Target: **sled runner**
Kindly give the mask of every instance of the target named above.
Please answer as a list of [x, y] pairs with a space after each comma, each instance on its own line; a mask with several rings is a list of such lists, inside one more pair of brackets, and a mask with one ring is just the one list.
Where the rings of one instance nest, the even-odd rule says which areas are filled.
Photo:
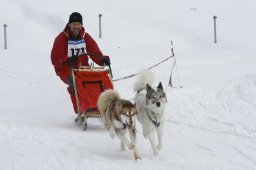
[[102, 117], [101, 113], [98, 110], [97, 105], [97, 101], [100, 94], [104, 91], [108, 89], [113, 89], [112, 79], [110, 73], [111, 75], [110, 70], [107, 69], [103, 66], [96, 67], [88, 66], [84, 67], [84, 66], [77, 69], [71, 69], [73, 80], [75, 94], [78, 114], [78, 118], [76, 120], [81, 127], [83, 131], [87, 131], [87, 120], [89, 117], [98, 118]]

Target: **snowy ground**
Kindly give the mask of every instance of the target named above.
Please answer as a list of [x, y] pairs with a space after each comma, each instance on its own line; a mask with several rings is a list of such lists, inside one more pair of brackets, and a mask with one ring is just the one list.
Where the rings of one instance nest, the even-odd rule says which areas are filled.
[[[112, 0], [105, 2], [97, 0], [92, 2], [86, 1], [51, 1], [37, 2], [29, 0], [20, 1], [16, 0], [7, 1], [3, 0], [0, 7], [0, 23], [8, 25], [8, 50], [3, 50], [3, 31], [0, 37], [0, 135], [0, 167], [5, 170], [56, 169], [66, 170], [75, 169], [152, 169], [199, 170], [256, 170], [256, 46], [256, 25], [249, 19], [256, 15], [255, 9], [256, 3], [252, 0], [238, 1], [234, 2], [230, 0], [223, 1], [217, 0], [211, 2], [200, 0], [186, 1], [180, 0], [149, 2], [145, 0], [139, 1], [116, 2]], [[155, 73], [156, 84], [162, 80], [168, 99], [168, 104], [166, 108], [166, 124], [163, 149], [159, 157], [154, 157], [148, 141], [140, 134], [141, 128], [138, 123], [138, 146], [143, 160], [134, 161], [132, 151], [121, 152], [118, 139], [112, 140], [107, 133], [98, 119], [89, 119], [88, 131], [84, 132], [73, 122], [75, 117], [66, 87], [55, 74], [50, 61], [50, 51], [55, 37], [64, 27], [69, 15], [72, 11], [80, 11], [83, 15], [86, 28], [96, 40], [104, 53], [110, 55], [112, 63], [112, 68], [115, 79], [136, 73], [157, 63], [170, 56], [171, 41], [173, 41], [177, 64], [174, 73], [173, 82], [175, 87], [183, 86], [183, 88], [169, 88], [168, 81], [173, 61], [172, 59], [151, 70]], [[136, 77], [113, 83], [116, 88], [123, 98], [132, 99], [134, 95], [132, 88]], [[218, 44], [213, 44], [213, 15], [218, 15]], [[98, 39], [98, 13], [103, 13], [103, 39]]]

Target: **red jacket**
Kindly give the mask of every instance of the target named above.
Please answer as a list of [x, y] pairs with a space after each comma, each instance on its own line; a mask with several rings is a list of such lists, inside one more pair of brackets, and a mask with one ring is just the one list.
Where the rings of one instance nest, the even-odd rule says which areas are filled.
[[[51, 59], [52, 63], [54, 66], [56, 73], [61, 79], [65, 84], [67, 79], [70, 75], [70, 64], [68, 60], [68, 39], [70, 35], [68, 27], [66, 25], [66, 28], [56, 37], [52, 48], [51, 55]], [[95, 54], [100, 56], [104, 56], [103, 55], [94, 39], [86, 32], [85, 31], [83, 26], [81, 32], [81, 36], [82, 38], [84, 34], [84, 40], [86, 44], [86, 53], [89, 54]], [[80, 65], [84, 66], [88, 66], [88, 56], [86, 55], [84, 56], [80, 56], [79, 58], [79, 62], [71, 66], [76, 68], [80, 66]], [[99, 65], [103, 65], [103, 64], [100, 57], [91, 55], [90, 57], [95, 63]]]

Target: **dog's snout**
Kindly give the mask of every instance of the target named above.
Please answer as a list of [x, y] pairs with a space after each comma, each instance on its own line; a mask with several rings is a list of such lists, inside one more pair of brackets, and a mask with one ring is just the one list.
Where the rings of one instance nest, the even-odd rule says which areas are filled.
[[160, 102], [156, 102], [157, 107], [160, 107], [161, 105], [161, 103]]
[[132, 129], [133, 125], [133, 121], [129, 121], [128, 128], [128, 129]]

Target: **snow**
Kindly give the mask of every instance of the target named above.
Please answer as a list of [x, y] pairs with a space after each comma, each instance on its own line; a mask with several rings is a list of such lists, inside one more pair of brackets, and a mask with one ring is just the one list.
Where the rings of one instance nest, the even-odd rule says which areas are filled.
[[[79, 169], [134, 169], [217, 170], [256, 170], [256, 57], [256, 24], [250, 19], [256, 15], [255, 7], [256, 1], [252, 0], [238, 1], [171, 0], [150, 1], [142, 0], [118, 1], [112, 0], [104, 1], [96, 0], [92, 1], [78, 0], [74, 1], [58, 0], [54, 1], [46, 0], [41, 2], [29, 0], [2, 0], [0, 8], [0, 21], [2, 25], [7, 24], [8, 50], [4, 49], [3, 30], [0, 34], [0, 136], [0, 168], [6, 170], [59, 169], [64, 170]], [[163, 149], [158, 157], [153, 157], [153, 153], [149, 143], [141, 133], [141, 127], [138, 123], [138, 145], [142, 160], [134, 161], [132, 151], [120, 151], [119, 139], [111, 139], [99, 120], [95, 118], [88, 118], [88, 131], [82, 131], [74, 122], [75, 117], [70, 99], [65, 86], [55, 74], [50, 58], [50, 53], [54, 39], [63, 28], [68, 20], [70, 13], [75, 11], [82, 12], [86, 29], [95, 39], [104, 53], [111, 57], [113, 75], [115, 79], [136, 73], [153, 65], [163, 60], [171, 55], [171, 41], [172, 41], [177, 64], [174, 70], [173, 79], [174, 89], [167, 86], [173, 62], [173, 58], [152, 69], [155, 75], [155, 83], [162, 82], [168, 98], [168, 103], [166, 109], [166, 123]], [[133, 87], [136, 77], [114, 82], [115, 88], [123, 98], [130, 99], [134, 97]], [[216, 14], [217, 18], [217, 44], [213, 44], [213, 18]], [[101, 12], [102, 16], [102, 38], [98, 39], [98, 16]]]

